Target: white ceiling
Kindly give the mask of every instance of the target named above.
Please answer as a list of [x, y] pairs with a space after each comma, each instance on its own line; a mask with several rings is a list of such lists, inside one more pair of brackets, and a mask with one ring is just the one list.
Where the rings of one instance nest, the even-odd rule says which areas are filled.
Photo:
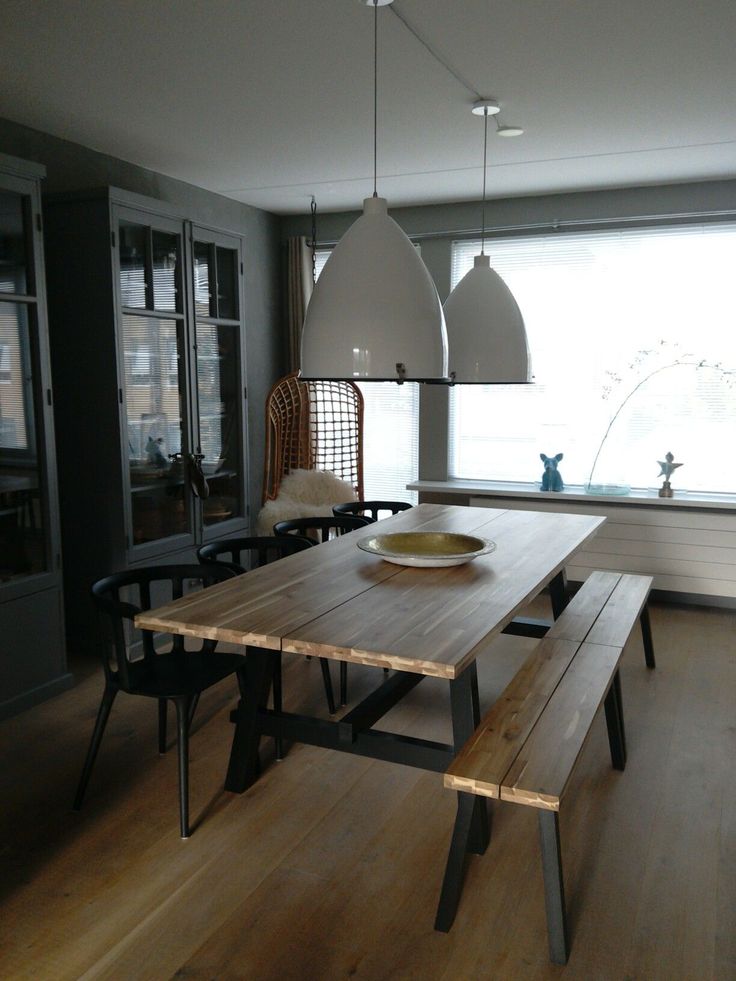
[[[499, 100], [502, 122], [524, 126], [523, 137], [500, 139], [489, 122], [488, 197], [736, 177], [736, 1], [716, 0], [396, 0], [393, 7], [379, 7], [378, 189], [391, 206], [478, 199], [482, 184], [483, 120], [468, 111], [475, 97], [424, 48], [396, 15], [398, 11], [477, 93]], [[0, 116], [277, 213], [306, 212], [313, 193], [320, 211], [354, 209], [373, 189], [373, 11], [358, 0], [44, 0], [5, 0], [0, 37]]]

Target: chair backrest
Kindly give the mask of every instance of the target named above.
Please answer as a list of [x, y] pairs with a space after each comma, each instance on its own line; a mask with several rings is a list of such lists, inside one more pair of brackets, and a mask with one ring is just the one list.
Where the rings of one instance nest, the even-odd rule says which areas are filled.
[[[368, 526], [372, 523], [368, 518], [340, 515], [342, 516], [318, 516], [290, 519], [278, 522], [273, 526], [275, 536], [289, 536], [296, 534], [312, 539], [314, 544], [328, 540], [332, 532], [338, 535]], [[319, 537], [319, 542], [310, 533], [315, 532]]]
[[265, 536], [253, 537], [239, 537], [223, 539], [201, 546], [197, 551], [197, 557], [201, 563], [215, 563], [225, 565], [239, 575], [252, 569], [311, 547], [315, 544], [313, 540], [295, 534], [288, 537]]
[[363, 493], [363, 396], [356, 384], [350, 381], [328, 380], [301, 381], [294, 372], [279, 380], [270, 390], [266, 403], [266, 428], [263, 503], [277, 498], [282, 477], [296, 469], [315, 469], [331, 472], [354, 487], [359, 498]]
[[[132, 569], [112, 574], [94, 583], [91, 589], [93, 601], [100, 614], [103, 633], [102, 658], [106, 676], [110, 679], [114, 673], [111, 663], [108, 644], [111, 640], [119, 684], [125, 689], [132, 683], [130, 647], [127, 641], [125, 625], [139, 613], [180, 598], [187, 592], [200, 587], [204, 588], [234, 577], [235, 573], [225, 565], [212, 563], [207, 565], [190, 564], [154, 566]], [[144, 661], [156, 657], [152, 631], [140, 630]], [[185, 637], [172, 634], [171, 643], [173, 651], [183, 652]], [[216, 641], [204, 640], [199, 650], [210, 653], [216, 646]]]
[[405, 502], [371, 500], [373, 501], [357, 501], [334, 505], [333, 512], [336, 516], [347, 515], [356, 515], [368, 518], [373, 522], [379, 520], [379, 512], [387, 511], [393, 514], [410, 509], [412, 505]]

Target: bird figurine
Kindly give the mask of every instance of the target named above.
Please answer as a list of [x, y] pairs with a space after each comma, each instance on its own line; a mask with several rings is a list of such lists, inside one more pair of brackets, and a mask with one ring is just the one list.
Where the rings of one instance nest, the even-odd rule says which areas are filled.
[[674, 462], [674, 455], [669, 451], [665, 456], [665, 461], [657, 461], [661, 469], [658, 476], [665, 476], [662, 487], [658, 490], [658, 497], [671, 498], [673, 494], [670, 482], [670, 477], [675, 470], [683, 465], [682, 463]]

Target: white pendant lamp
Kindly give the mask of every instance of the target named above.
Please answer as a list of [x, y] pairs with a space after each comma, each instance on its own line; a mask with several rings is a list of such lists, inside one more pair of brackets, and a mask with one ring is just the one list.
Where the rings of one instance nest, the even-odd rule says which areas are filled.
[[365, 199], [363, 215], [353, 224], [334, 248], [314, 288], [307, 310], [302, 332], [301, 353], [301, 376], [306, 379], [338, 379], [376, 381], [449, 381], [447, 341], [442, 305], [432, 278], [408, 237], [388, 215], [386, 199], [377, 196], [377, 7], [385, 5], [392, 0], [365, 0], [374, 10], [374, 196]]
[[485, 253], [485, 229], [487, 126], [488, 115], [498, 112], [498, 105], [489, 99], [474, 104], [473, 113], [484, 115], [483, 221], [481, 253], [474, 258], [474, 266], [462, 279], [448, 297], [444, 305], [449, 347], [449, 370], [455, 382], [464, 384], [527, 383], [531, 381], [531, 363], [523, 318], [513, 295], [503, 280], [490, 266], [490, 258]]

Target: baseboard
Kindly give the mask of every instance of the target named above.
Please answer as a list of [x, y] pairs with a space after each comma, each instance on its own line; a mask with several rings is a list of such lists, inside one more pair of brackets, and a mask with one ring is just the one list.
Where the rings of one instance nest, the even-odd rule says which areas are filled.
[[54, 696], [73, 687], [75, 679], [71, 673], [66, 673], [49, 682], [25, 692], [4, 702], [0, 703], [0, 720], [9, 718], [45, 701]]

